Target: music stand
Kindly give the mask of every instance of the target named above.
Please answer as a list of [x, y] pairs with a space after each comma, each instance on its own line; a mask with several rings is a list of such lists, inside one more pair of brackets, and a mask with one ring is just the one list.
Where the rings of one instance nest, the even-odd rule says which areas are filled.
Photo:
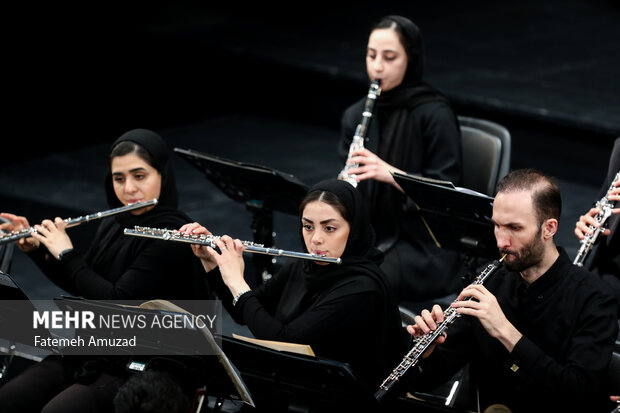
[[222, 335], [222, 346], [241, 374], [251, 391], [256, 402], [256, 406], [261, 412], [280, 411], [306, 411], [310, 412], [335, 411], [380, 411], [380, 406], [370, 390], [360, 380], [348, 364], [313, 356], [276, 350], [245, 341]]
[[[117, 338], [137, 333], [141, 335], [137, 348], [133, 353], [126, 351], [121, 352], [113, 351], [101, 355], [127, 356], [126, 365], [127, 370], [134, 373], [149, 369], [168, 370], [176, 368], [177, 372], [185, 375], [186, 380], [206, 385], [210, 393], [221, 399], [240, 400], [254, 408], [255, 404], [237, 369], [231, 362], [207, 327], [186, 329], [180, 332], [177, 328], [169, 334], [162, 334], [161, 330], [152, 333], [149, 328], [120, 330], [76, 329], [76, 336], [80, 333], [99, 337], [106, 336]], [[146, 302], [139, 306], [127, 306], [106, 302], [85, 299], [78, 297], [63, 296], [55, 299], [59, 308], [68, 311], [91, 311], [98, 315], [116, 314], [152, 316], [177, 314], [183, 316], [192, 314], [166, 300], [155, 300]], [[203, 350], [197, 348], [210, 347], [213, 355], [205, 355]]]
[[[9, 368], [13, 361], [15, 356], [36, 362], [40, 361], [43, 357], [53, 352], [49, 351], [40, 351], [32, 347], [32, 337], [24, 327], [32, 324], [32, 312], [36, 308], [20, 287], [14, 278], [0, 270], [0, 338], [3, 342], [0, 345], [0, 353], [5, 354], [1, 357], [0, 370], [0, 386], [9, 376]], [[47, 331], [41, 333], [41, 337], [50, 337]]]
[[436, 180], [399, 173], [393, 173], [395, 180], [417, 206], [422, 217], [426, 222], [430, 230], [443, 248], [466, 253], [469, 276], [475, 275], [478, 258], [491, 259], [496, 259], [499, 255], [494, 235], [494, 226], [491, 220], [492, 212], [493, 198], [480, 193], [462, 188], [455, 188], [450, 182]]
[[[254, 241], [267, 247], [273, 247], [274, 243], [273, 226], [273, 210], [297, 216], [299, 204], [309, 187], [293, 175], [260, 165], [230, 160], [210, 155], [189, 149], [174, 148], [174, 151], [193, 166], [205, 174], [210, 181], [230, 198], [238, 202], [244, 203], [253, 216], [252, 226]], [[273, 272], [273, 258], [262, 254], [254, 254], [253, 261], [260, 283]]]

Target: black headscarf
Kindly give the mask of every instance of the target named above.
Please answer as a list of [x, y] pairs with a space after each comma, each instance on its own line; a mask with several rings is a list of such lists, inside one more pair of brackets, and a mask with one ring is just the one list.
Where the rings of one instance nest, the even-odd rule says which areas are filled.
[[374, 231], [369, 219], [369, 214], [366, 203], [358, 190], [348, 183], [337, 179], [329, 179], [316, 184], [309, 189], [308, 194], [315, 191], [325, 191], [336, 195], [348, 211], [350, 231], [345, 249], [341, 257], [341, 264], [319, 265], [312, 261], [306, 260], [299, 260], [293, 263], [291, 271], [303, 271], [303, 279], [299, 279], [299, 285], [292, 289], [295, 293], [282, 299], [278, 306], [279, 320], [285, 321], [295, 318], [306, 309], [310, 302], [314, 302], [328, 290], [330, 299], [345, 295], [368, 291], [377, 291], [384, 303], [386, 319], [393, 320], [399, 318], [397, 304], [388, 285], [387, 278], [379, 267], [383, 258], [383, 254], [373, 246], [375, 241]]
[[[111, 151], [121, 142], [130, 141], [142, 147], [151, 155], [154, 167], [161, 175], [161, 189], [157, 205], [149, 211], [139, 215], [133, 215], [129, 213], [124, 213], [113, 215], [105, 220], [106, 230], [101, 236], [97, 249], [91, 249], [89, 258], [95, 266], [109, 267], [109, 252], [115, 248], [121, 248], [122, 244], [115, 241], [123, 237], [123, 229], [138, 226], [145, 226], [170, 229], [178, 229], [178, 227], [168, 228], [172, 219], [182, 223], [192, 222], [190, 218], [178, 209], [176, 182], [170, 160], [170, 151], [166, 143], [159, 134], [147, 129], [134, 129], [125, 133], [115, 140], [111, 147]], [[115, 208], [123, 205], [114, 192], [110, 158], [110, 162], [105, 181], [105, 189], [108, 202], [111, 207]]]
[[[424, 51], [421, 33], [417, 25], [406, 17], [395, 15], [384, 16], [375, 26], [373, 30], [390, 27], [393, 22], [401, 29], [397, 31], [402, 33], [401, 41], [408, 57], [406, 72], [401, 84], [391, 90], [381, 93], [377, 100], [378, 114], [381, 124], [381, 132], [377, 154], [380, 158], [395, 167], [403, 169], [407, 161], [406, 157], [409, 152], [409, 146], [412, 133], [409, 123], [411, 110], [416, 107], [429, 102], [449, 102], [445, 95], [422, 80], [424, 69]], [[374, 181], [362, 184], [360, 189], [368, 194], [375, 226], [378, 231], [378, 240], [380, 248], [385, 252], [392, 246], [398, 237], [402, 208], [405, 197], [402, 193], [389, 184]], [[414, 137], [419, 140], [423, 137]]]
[[[164, 206], [176, 208], [178, 203], [176, 184], [173, 170], [169, 161], [170, 157], [170, 151], [166, 143], [159, 134], [147, 129], [133, 129], [123, 134], [115, 140], [111, 147], [111, 152], [120, 142], [130, 141], [144, 148], [151, 156], [154, 163], [153, 167], [160, 173], [162, 178], [161, 191], [158, 201], [158, 206]], [[110, 207], [120, 207], [122, 204], [114, 192], [112, 179], [111, 169], [108, 170], [105, 181], [106, 196]], [[110, 168], [111, 168], [111, 158], [110, 160]]]
[[312, 261], [304, 261], [304, 269], [307, 287], [312, 290], [321, 290], [331, 285], [336, 281], [341, 280], [351, 272], [355, 272], [364, 267], [369, 273], [377, 275], [383, 281], [384, 277], [377, 266], [382, 262], [383, 256], [381, 252], [374, 248], [375, 238], [374, 230], [370, 222], [368, 208], [359, 191], [347, 182], [336, 179], [330, 179], [319, 182], [309, 189], [308, 194], [317, 191], [324, 191], [334, 194], [341, 201], [348, 213], [350, 230], [346, 245], [341, 258], [342, 264], [317, 265]]

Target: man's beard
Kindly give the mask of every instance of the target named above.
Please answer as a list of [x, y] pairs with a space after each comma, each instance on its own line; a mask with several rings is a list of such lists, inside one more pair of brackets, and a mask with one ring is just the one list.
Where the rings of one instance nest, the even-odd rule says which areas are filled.
[[508, 261], [509, 256], [504, 262], [505, 268], [511, 271], [520, 272], [537, 264], [542, 261], [544, 250], [544, 246], [541, 237], [542, 228], [539, 228], [538, 232], [530, 242], [518, 251], [514, 251], [506, 249], [500, 249], [500, 255], [507, 254], [514, 257], [514, 260]]

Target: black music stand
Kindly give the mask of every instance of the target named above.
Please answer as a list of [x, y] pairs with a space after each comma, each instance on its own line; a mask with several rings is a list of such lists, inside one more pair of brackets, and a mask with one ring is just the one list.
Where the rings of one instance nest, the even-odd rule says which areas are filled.
[[313, 356], [275, 350], [242, 340], [222, 335], [222, 347], [240, 372], [255, 400], [258, 412], [276, 412], [295, 411], [318, 412], [347, 411], [380, 411], [380, 406], [373, 394], [360, 380], [348, 364]]
[[[245, 204], [247, 209], [253, 214], [252, 227], [254, 242], [269, 247], [274, 247], [273, 222], [273, 210], [297, 216], [299, 204], [309, 187], [293, 175], [260, 165], [229, 160], [188, 149], [174, 148], [175, 152], [182, 156], [186, 161], [205, 174], [208, 179], [231, 199]], [[273, 273], [273, 257], [261, 254], [254, 254], [253, 261], [258, 277], [260, 283]]]
[[[9, 274], [5, 273], [0, 270], [0, 339], [6, 340], [6, 349], [3, 347], [0, 366], [0, 386], [9, 376], [9, 367], [13, 362], [15, 356], [20, 356], [26, 359], [36, 360], [41, 354], [31, 355], [32, 337], [23, 327], [28, 326], [32, 324], [32, 313], [35, 309], [35, 307], [14, 279]], [[47, 331], [41, 333], [42, 337], [51, 337]], [[21, 346], [27, 346], [23, 350]]]
[[439, 243], [444, 248], [465, 253], [468, 267], [468, 277], [475, 278], [477, 263], [480, 258], [493, 260], [497, 258], [499, 254], [494, 235], [494, 226], [491, 220], [492, 212], [493, 198], [476, 192], [461, 188], [455, 188], [450, 182], [436, 180], [405, 174], [393, 173], [395, 180], [417, 206], [421, 215]]
[[[180, 332], [177, 328], [169, 334], [164, 334], [159, 330], [153, 333], [147, 327], [140, 330], [130, 329], [121, 333], [117, 330], [85, 329], [75, 330], [76, 336], [82, 334], [100, 337], [113, 337], [118, 338], [138, 333], [141, 339], [138, 343], [138, 348], [134, 353], [114, 351], [100, 355], [127, 356], [126, 367], [128, 372], [137, 373], [150, 369], [167, 371], [181, 378], [184, 382], [206, 387], [209, 393], [220, 400], [240, 400], [254, 408], [254, 402], [236, 367], [230, 361], [209, 329], [188, 328]], [[160, 300], [148, 301], [146, 306], [123, 306], [112, 303], [67, 296], [54, 299], [60, 309], [67, 311], [91, 311], [98, 315], [120, 314], [131, 315], [143, 315], [148, 318], [157, 315], [165, 315], [176, 314], [183, 315], [192, 314], [166, 301]], [[204, 346], [210, 347], [212, 354], [204, 354]], [[61, 349], [60, 353], [68, 353]]]

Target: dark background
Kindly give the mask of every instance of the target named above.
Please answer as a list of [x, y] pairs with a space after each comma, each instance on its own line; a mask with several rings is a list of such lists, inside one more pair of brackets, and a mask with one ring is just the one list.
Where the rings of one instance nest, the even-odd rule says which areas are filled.
[[[191, 149], [233, 160], [254, 163], [289, 173], [308, 184], [337, 175], [343, 165], [336, 155], [341, 111], [365, 94], [368, 88], [364, 59], [370, 24], [385, 14], [403, 14], [418, 24], [425, 40], [426, 80], [449, 96], [458, 115], [480, 117], [507, 126], [512, 138], [512, 168], [535, 167], [555, 176], [562, 191], [564, 207], [556, 240], [573, 258], [580, 244], [573, 234], [574, 222], [598, 200], [614, 139], [620, 135], [620, 2], [616, 0], [424, 1], [319, 1], [270, 4], [265, 2], [142, 1], [28, 2], [14, 2], [2, 5], [2, 81], [3, 119], [0, 172], [0, 210], [25, 216], [34, 224], [57, 216], [67, 218], [108, 209], [102, 185], [110, 143], [130, 128], [147, 128], [159, 132], [171, 147]], [[216, 233], [252, 240], [252, 214], [243, 204], [230, 199], [180, 156], [173, 156], [181, 209]], [[48, 281], [24, 254], [16, 250], [8, 271], [30, 299], [49, 299], [64, 293]], [[276, 212], [274, 216], [275, 246], [300, 251], [297, 218]], [[91, 223], [68, 230], [76, 247], [85, 249], [97, 224]], [[228, 320], [223, 333], [251, 334]], [[251, 261], [248, 257], [246, 274], [252, 284]]]
[[[87, 2], [3, 5], [6, 34], [3, 61], [4, 132], [0, 170], [0, 210], [26, 215], [33, 224], [54, 216], [70, 217], [107, 209], [101, 186], [109, 144], [125, 130], [140, 127], [156, 130], [174, 147], [188, 148], [231, 159], [260, 164], [293, 174], [308, 184], [336, 175], [342, 166], [336, 156], [341, 111], [367, 92], [364, 56], [369, 26], [385, 14], [403, 14], [419, 24], [425, 40], [426, 80], [447, 93], [459, 115], [482, 117], [506, 125], [512, 136], [512, 169], [532, 165], [558, 178], [565, 204], [558, 242], [574, 252], [578, 246], [572, 234], [575, 219], [594, 202], [606, 171], [613, 140], [620, 135], [620, 2], [608, 0], [564, 0], [503, 2], [481, 1], [382, 1], [311, 2], [286, 4], [182, 1]], [[229, 199], [179, 156], [175, 158], [181, 208], [214, 231], [251, 239], [251, 216], [244, 206]], [[291, 217], [277, 215], [276, 219], [279, 245], [298, 250], [297, 225]], [[73, 229], [76, 238], [87, 229]], [[35, 271], [13, 268], [14, 273]]]

